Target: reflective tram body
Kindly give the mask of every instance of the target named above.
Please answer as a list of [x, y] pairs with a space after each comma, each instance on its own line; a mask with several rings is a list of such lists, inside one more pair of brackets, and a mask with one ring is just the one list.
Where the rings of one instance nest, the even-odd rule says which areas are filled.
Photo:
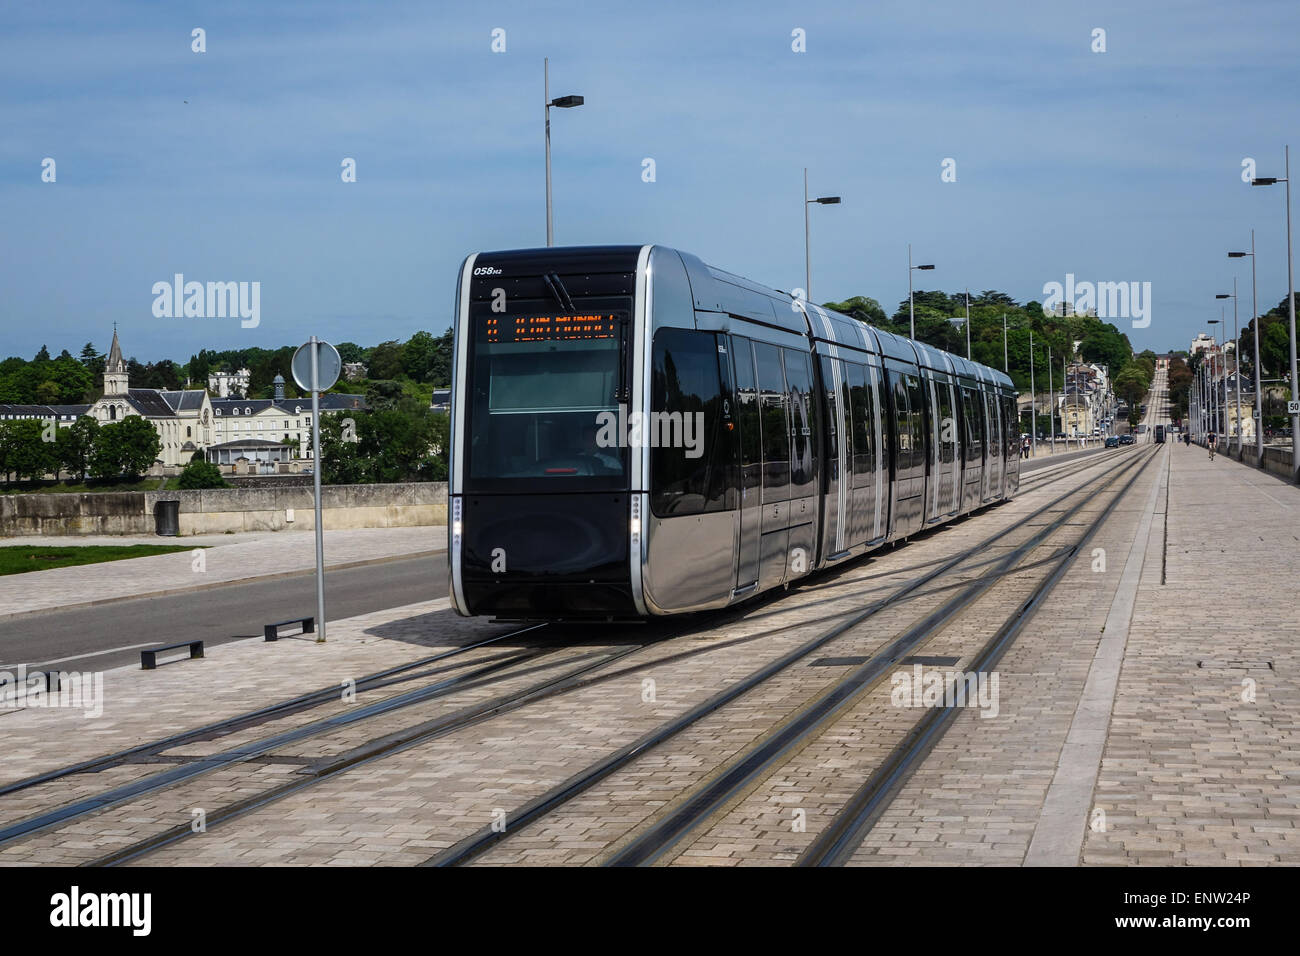
[[1018, 491], [1019, 466], [1014, 388], [1005, 374], [837, 314], [708, 266], [695, 257], [664, 246], [612, 246], [522, 250], [471, 255], [462, 267], [457, 293], [449, 490], [451, 598], [458, 613], [514, 619], [602, 619], [661, 615], [724, 607], [1003, 499]]

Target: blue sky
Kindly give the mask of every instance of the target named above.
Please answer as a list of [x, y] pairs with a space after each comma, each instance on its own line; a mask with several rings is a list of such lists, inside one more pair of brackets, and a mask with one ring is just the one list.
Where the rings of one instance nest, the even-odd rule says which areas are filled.
[[[813, 208], [813, 297], [820, 301], [870, 294], [890, 310], [907, 294], [907, 243], [937, 271], [917, 275], [923, 288], [1004, 290], [1019, 300], [1041, 299], [1047, 281], [1151, 281], [1152, 326], [1127, 330], [1137, 349], [1186, 347], [1239, 275], [1243, 323], [1249, 315], [1249, 265], [1225, 257], [1257, 228], [1260, 306], [1268, 309], [1286, 295], [1283, 187], [1252, 188], [1241, 180], [1241, 160], [1253, 156], [1260, 176], [1280, 175], [1284, 142], [1300, 148], [1299, 61], [1294, 52], [1300, 5], [1284, 2], [1085, 3], [677, 2], [582, 4], [534, 0], [524, 3], [5, 3], [0, 16], [0, 356], [107, 343], [116, 319], [126, 351], [144, 361], [218, 348], [298, 344], [309, 336], [368, 344], [449, 327], [457, 264], [469, 251], [545, 244], [541, 58], [551, 57], [551, 94], [582, 93], [584, 107], [552, 112], [556, 244], [665, 242], [774, 288], [803, 286], [802, 167], [814, 195], [842, 194], [842, 206]], [[180, 272], [192, 280], [261, 282], [261, 325], [252, 330], [229, 318], [154, 318], [152, 286]], [[357, 183], [340, 182], [343, 157], [357, 160]], [[207, 53], [191, 52], [193, 28], [205, 29]], [[41, 182], [43, 158], [56, 160], [57, 182]], [[793, 29], [806, 30], [807, 53], [791, 51]], [[940, 181], [943, 159], [955, 159], [957, 182]], [[491, 52], [493, 29], [506, 30], [506, 53]], [[1091, 52], [1093, 29], [1106, 30], [1106, 53]], [[643, 158], [656, 160], [656, 182], [641, 181]]]

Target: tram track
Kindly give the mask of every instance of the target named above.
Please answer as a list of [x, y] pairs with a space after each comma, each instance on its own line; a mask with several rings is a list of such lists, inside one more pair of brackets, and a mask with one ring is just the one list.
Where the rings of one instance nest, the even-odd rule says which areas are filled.
[[[358, 693], [474, 665], [473, 671], [208, 757], [169, 758], [163, 752], [253, 727], [339, 699], [338, 687], [324, 688], [259, 709], [0, 787], [0, 797], [79, 774], [91, 773], [128, 763], [155, 763], [179, 758], [187, 763], [0, 828], [0, 848], [160, 790], [175, 787], [213, 770], [269, 757], [276, 748], [456, 692], [522, 675], [509, 668], [534, 662], [544, 649], [523, 648], [486, 659], [448, 663], [467, 652], [522, 636], [548, 625], [533, 624], [358, 679]], [[544, 698], [619, 676], [619, 672], [603, 677], [592, 674], [647, 646], [647, 641], [578, 663], [578, 667], [516, 692], [368, 740], [342, 755], [309, 761], [301, 778], [217, 810], [208, 815], [208, 827], [232, 820], [355, 766], [374, 761]], [[191, 834], [189, 825], [169, 829], [92, 861], [97, 866], [131, 861]], [[777, 634], [799, 625], [789, 624], [689, 651], [664, 660], [680, 659]], [[945, 571], [969, 552], [906, 584], [882, 604], [899, 602]], [[764, 609], [764, 601], [742, 605], [724, 614], [741, 615]], [[806, 606], [818, 606], [845, 599], [831, 595]], [[830, 621], [845, 617], [848, 611], [826, 615]], [[547, 666], [563, 666], [576, 662], [571, 658]], [[861, 584], [855, 580], [845, 582], [845, 590]], [[780, 605], [780, 596], [774, 594], [769, 603]], [[1077, 493], [1074, 489], [1055, 500]], [[441, 664], [436, 670], [419, 670]]]
[[[891, 670], [907, 655], [916, 653], [995, 585], [1002, 574], [981, 576], [852, 671], [819, 696], [668, 813], [619, 848], [603, 862], [608, 866], [641, 866], [654, 864], [774, 769], [786, 757], [825, 730], [888, 677]], [[1092, 496], [1088, 495], [1030, 537], [998, 563], [999, 572], [1009, 572], [1088, 504]], [[1110, 507], [1120, 500], [1149, 464], [1149, 457], [1128, 462], [1098, 490], [1105, 491], [1130, 469], [1135, 472], [1116, 495]], [[1061, 567], [1066, 566], [1074, 551], [1062, 558]]]
[[[934, 749], [961, 711], [960, 707], [946, 704], [928, 710], [876, 769], [867, 778], [797, 860], [797, 866], [842, 866], [848, 861], [914, 771]], [[1028, 598], [1017, 606], [972, 658], [968, 668], [975, 673], [986, 673], [994, 669], [1071, 566], [1072, 559], [1084, 549], [1109, 518], [1129, 490], [1156, 459], [1157, 453], [1151, 452], [1124, 488], [1089, 525], [1078, 541], [1057, 562], [1047, 577], [1036, 586]]]
[[[1083, 494], [1085, 500], [1033, 536], [1030, 542], [1012, 553], [1022, 558], [1038, 542], [1065, 523], [1087, 501], [1089, 487], [1115, 473], [1105, 484], [1113, 483], [1126, 469], [1139, 465], [1138, 458], [1108, 459], [1111, 468], [1048, 502], [1012, 526], [990, 536], [907, 583], [890, 594], [846, 618], [815, 637], [702, 702], [670, 722], [642, 736], [527, 803], [508, 815], [509, 826], [504, 830], [486, 827], [425, 861], [424, 865], [447, 866], [466, 864], [520, 830], [544, 818], [618, 770], [686, 730], [704, 718], [786, 670], [855, 628], [886, 608], [891, 607], [916, 594], [921, 588], [958, 567], [973, 555], [980, 554], [1001, 539], [1032, 522], [1072, 496]], [[870, 667], [887, 655], [894, 660], [924, 641], [906, 644], [899, 639], [871, 657]], [[975, 598], [967, 592], [985, 590], [1003, 575], [997, 571], [981, 576], [974, 587], [955, 598], [964, 606]]]

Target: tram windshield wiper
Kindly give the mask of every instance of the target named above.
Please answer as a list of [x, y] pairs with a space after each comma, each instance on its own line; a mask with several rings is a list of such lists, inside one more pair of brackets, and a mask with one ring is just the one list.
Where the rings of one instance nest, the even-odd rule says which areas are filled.
[[549, 290], [558, 303], [567, 313], [572, 314], [577, 311], [574, 303], [558, 274], [554, 273], [544, 274], [543, 278]]

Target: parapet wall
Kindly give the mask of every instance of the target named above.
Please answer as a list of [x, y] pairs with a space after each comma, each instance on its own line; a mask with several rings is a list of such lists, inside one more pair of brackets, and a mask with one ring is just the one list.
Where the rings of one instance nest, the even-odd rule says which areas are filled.
[[[312, 487], [281, 487], [142, 492], [119, 492], [72, 494], [0, 494], [0, 535], [74, 535], [151, 534], [155, 532], [154, 504], [164, 500], [179, 500], [179, 530], [181, 535], [249, 531], [272, 531], [315, 528]], [[447, 519], [447, 483], [404, 483], [328, 486], [322, 488], [323, 525], [327, 529], [346, 529], [446, 525]]]

